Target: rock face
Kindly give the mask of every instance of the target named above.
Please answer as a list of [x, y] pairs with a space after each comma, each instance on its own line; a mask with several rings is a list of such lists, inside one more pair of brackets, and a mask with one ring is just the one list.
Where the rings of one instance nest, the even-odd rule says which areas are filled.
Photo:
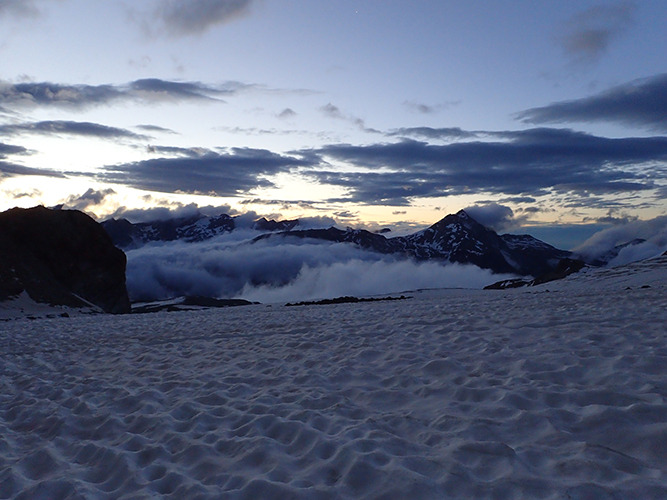
[[[192, 216], [163, 220], [134, 223], [122, 218], [103, 221], [101, 225], [110, 236], [114, 244], [123, 249], [134, 249], [151, 242], [185, 241], [189, 243], [203, 241], [227, 232], [231, 232], [237, 229], [235, 218], [226, 214], [211, 216], [196, 214]], [[299, 224], [298, 220], [277, 221], [260, 218], [251, 225], [254, 230], [271, 232], [276, 231], [290, 231]]]
[[259, 236], [256, 240], [278, 236], [286, 236], [321, 239], [329, 241], [353, 243], [363, 248], [385, 254], [398, 254], [421, 261], [436, 260], [465, 264], [470, 264], [499, 273], [513, 273], [523, 275], [540, 276], [555, 269], [560, 260], [571, 256], [570, 252], [561, 250], [528, 235], [500, 235], [477, 222], [462, 210], [455, 214], [449, 215], [428, 228], [408, 236], [386, 238], [382, 235], [363, 230], [350, 230], [344, 231], [336, 228], [287, 231], [274, 235], [270, 234]]
[[199, 214], [191, 217], [163, 220], [139, 223], [132, 223], [125, 219], [110, 219], [101, 223], [102, 227], [110, 236], [114, 244], [121, 248], [127, 249], [140, 247], [149, 242], [182, 240], [188, 242], [196, 242], [211, 238], [217, 235], [234, 230], [235, 226], [234, 219], [225, 213], [214, 217], [209, 217]]
[[491, 290], [499, 290], [529, 286], [534, 286], [562, 279], [570, 275], [578, 272], [586, 266], [585, 262], [580, 260], [569, 258], [563, 258], [554, 269], [543, 274], [532, 280], [519, 278], [517, 279], [502, 280], [484, 287], [484, 289]]
[[24, 292], [37, 302], [80, 307], [93, 304], [110, 313], [129, 313], [131, 308], [125, 284], [126, 257], [124, 253], [113, 245], [111, 239], [101, 226], [82, 212], [70, 210], [50, 210], [43, 207], [36, 207], [29, 209], [13, 209], [0, 214], [0, 301]]

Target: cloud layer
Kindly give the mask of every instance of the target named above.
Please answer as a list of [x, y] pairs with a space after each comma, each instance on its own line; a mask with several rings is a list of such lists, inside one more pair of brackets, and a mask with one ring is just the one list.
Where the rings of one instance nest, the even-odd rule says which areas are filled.
[[95, 123], [59, 120], [57, 121], [46, 121], [4, 125], [0, 125], [0, 136], [14, 136], [30, 134], [45, 135], [70, 135], [101, 138], [102, 139], [126, 139], [146, 140], [150, 138], [146, 135], [138, 134], [125, 129], [107, 126]]
[[499, 278], [487, 271], [471, 266], [445, 266], [435, 263], [418, 264], [411, 261], [396, 259], [366, 251], [349, 244], [294, 238], [271, 238], [252, 243], [243, 239], [259, 234], [253, 231], [236, 232], [213, 240], [196, 244], [173, 243], [147, 246], [128, 252], [128, 289], [133, 300], [154, 300], [189, 294], [219, 297], [241, 297], [264, 302], [278, 302], [351, 295], [369, 295], [400, 292], [408, 289], [442, 287], [481, 287]]
[[100, 177], [104, 181], [131, 186], [136, 188], [160, 192], [210, 193], [220, 196], [233, 196], [242, 195], [258, 187], [268, 187], [273, 185], [268, 176], [310, 164], [305, 160], [295, 157], [276, 154], [267, 150], [244, 148], [232, 148], [228, 151], [222, 153], [206, 150], [200, 153], [191, 149], [185, 157], [171, 158], [160, 158], [106, 167]]
[[551, 123], [580, 122], [614, 122], [626, 125], [644, 127], [662, 132], [667, 131], [667, 72], [617, 86], [591, 97], [555, 103], [547, 106], [529, 109], [517, 114], [517, 118], [523, 122], [536, 124]]
[[594, 63], [606, 52], [613, 41], [623, 35], [633, 23], [636, 9], [636, 4], [626, 1], [617, 3], [593, 6], [573, 16], [567, 21], [558, 37], [558, 41], [567, 56], [575, 63]]
[[162, 0], [153, 12], [154, 16], [166, 31], [167, 34], [177, 36], [201, 34], [215, 26], [225, 23], [246, 13], [252, 3], [252, 0]]
[[205, 101], [218, 100], [227, 95], [231, 95], [256, 86], [232, 81], [217, 85], [209, 85], [199, 82], [185, 82], [152, 78], [131, 81], [123, 85], [103, 84], [99, 85], [69, 84], [46, 82], [9, 83], [0, 81], [0, 108], [11, 110], [44, 107], [53, 107], [77, 110], [98, 106], [107, 105], [122, 101], [132, 101], [146, 104], [170, 102], [174, 103], [186, 101]]
[[618, 245], [623, 245], [637, 239], [646, 240], [642, 243], [628, 246], [620, 251], [617, 257], [610, 261], [609, 266], [619, 265], [659, 255], [667, 250], [667, 216], [662, 216], [649, 220], [637, 220], [617, 225], [599, 232], [595, 234], [581, 245], [574, 249], [575, 252], [593, 260], [601, 257]]
[[[521, 131], [494, 133], [501, 141], [472, 141], [441, 145], [408, 140], [396, 143], [383, 143], [359, 146], [351, 145], [330, 145], [315, 151], [321, 156], [368, 169], [366, 172], [342, 172], [330, 170], [308, 173], [321, 182], [345, 187], [350, 194], [340, 201], [374, 204], [408, 205], [411, 199], [476, 193], [485, 193], [538, 196], [555, 192], [562, 193], [573, 192], [580, 195], [617, 193], [647, 190], [656, 187], [652, 178], [664, 178], [667, 155], [667, 137], [609, 139], [566, 129], [539, 128]], [[651, 163], [652, 167], [640, 172], [629, 167]]]

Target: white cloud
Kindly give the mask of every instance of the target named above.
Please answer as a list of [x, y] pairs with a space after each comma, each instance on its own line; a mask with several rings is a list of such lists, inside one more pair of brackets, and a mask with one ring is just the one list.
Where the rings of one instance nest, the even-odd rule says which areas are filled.
[[637, 220], [605, 229], [595, 234], [578, 247], [573, 250], [588, 259], [593, 260], [603, 256], [617, 246], [639, 239], [646, 241], [625, 247], [619, 253], [608, 265], [612, 266], [625, 264], [634, 261], [656, 256], [667, 250], [667, 216], [661, 216], [650, 220]]
[[409, 289], [443, 287], [457, 287], [478, 288], [504, 278], [473, 266], [445, 265], [433, 262], [417, 263], [363, 250], [353, 245], [308, 239], [273, 237], [250, 243], [251, 238], [259, 233], [251, 230], [238, 230], [214, 239], [195, 244], [180, 243], [152, 244], [128, 252], [127, 284], [132, 300], [154, 300], [186, 295], [202, 295], [225, 298], [242, 297], [262, 302], [278, 302], [351, 295], [372, 295], [399, 292]]

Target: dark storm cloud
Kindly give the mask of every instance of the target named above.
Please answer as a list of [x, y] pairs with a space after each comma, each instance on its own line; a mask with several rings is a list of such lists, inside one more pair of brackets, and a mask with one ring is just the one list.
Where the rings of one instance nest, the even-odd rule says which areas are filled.
[[651, 163], [648, 172], [664, 178], [667, 155], [667, 137], [609, 139], [563, 129], [532, 129], [527, 131], [506, 132], [495, 134], [507, 140], [492, 142], [467, 142], [439, 145], [407, 140], [397, 143], [360, 146], [344, 145], [331, 145], [314, 151], [323, 157], [370, 169], [384, 169], [384, 172], [356, 172], [318, 171], [307, 173], [321, 182], [346, 187], [349, 195], [335, 201], [350, 201], [371, 204], [407, 205], [412, 198], [481, 193], [492, 193], [516, 196], [538, 196], [554, 192], [573, 192], [579, 195], [647, 190], [657, 187], [646, 173], [637, 172], [636, 166]]
[[225, 23], [246, 13], [252, 3], [252, 0], [162, 0], [154, 12], [154, 17], [164, 28], [168, 34], [179, 36], [200, 34], [217, 25]]
[[233, 148], [226, 152], [219, 153], [208, 151], [198, 156], [174, 158], [159, 158], [105, 167], [101, 176], [103, 180], [147, 190], [170, 193], [178, 192], [191, 193], [209, 193], [221, 196], [236, 196], [258, 187], [268, 187], [274, 185], [265, 177], [299, 167], [310, 166], [309, 162], [301, 158], [280, 155], [266, 150], [243, 148]]
[[11, 136], [28, 134], [49, 135], [72, 135], [94, 137], [104, 139], [138, 139], [145, 140], [149, 138], [144, 135], [137, 134], [128, 130], [87, 122], [63, 121], [43, 121], [39, 122], [34, 122], [18, 124], [4, 125], [0, 126], [0, 135]]
[[48, 82], [9, 83], [0, 81], [0, 108], [11, 110], [18, 108], [53, 107], [73, 109], [80, 109], [111, 104], [120, 101], [137, 101], [145, 103], [220, 100], [221, 96], [231, 95], [257, 86], [232, 81], [217, 85], [209, 85], [199, 82], [180, 82], [151, 78], [136, 80], [123, 85], [104, 84], [100, 85], [74, 85]]
[[606, 52], [613, 41], [623, 35], [633, 23], [636, 7], [632, 2], [619, 2], [621, 3], [594, 6], [573, 16], [566, 22], [557, 38], [559, 43], [566, 54], [575, 63], [591, 63], [596, 61]]
[[619, 85], [599, 94], [586, 98], [554, 103], [547, 106], [529, 109], [518, 114], [517, 118], [527, 123], [599, 122], [604, 121], [620, 123], [633, 126], [642, 126], [656, 130], [667, 131], [667, 73]]
[[409, 128], [401, 128], [388, 132], [387, 136], [392, 137], [396, 136], [403, 137], [416, 137], [424, 139], [440, 139], [449, 140], [473, 138], [478, 136], [477, 132], [472, 132], [464, 130], [458, 127], [435, 128], [429, 127], [411, 127]]

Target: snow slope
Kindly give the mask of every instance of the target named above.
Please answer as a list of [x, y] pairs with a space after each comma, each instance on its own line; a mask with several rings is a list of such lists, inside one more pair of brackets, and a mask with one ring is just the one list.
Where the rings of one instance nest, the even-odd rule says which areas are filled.
[[667, 498], [667, 259], [663, 258], [611, 270], [598, 270], [533, 288], [498, 291], [458, 290], [414, 292], [412, 300], [288, 308], [279, 305], [128, 316], [89, 316], [0, 323], [0, 498], [498, 498]]

